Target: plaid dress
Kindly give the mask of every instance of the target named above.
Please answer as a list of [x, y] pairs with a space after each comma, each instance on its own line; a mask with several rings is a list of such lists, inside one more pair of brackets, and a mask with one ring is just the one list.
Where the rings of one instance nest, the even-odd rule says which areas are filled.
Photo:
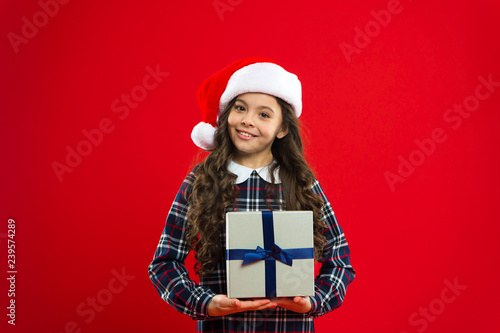
[[[208, 306], [215, 294], [226, 294], [226, 268], [225, 261], [221, 260], [213, 272], [208, 276], [200, 279], [200, 284], [196, 283], [189, 278], [188, 271], [184, 264], [185, 259], [189, 252], [189, 247], [185, 240], [185, 232], [187, 221], [186, 215], [189, 207], [187, 201], [195, 178], [193, 170], [185, 179], [177, 194], [167, 217], [165, 227], [149, 269], [150, 278], [161, 297], [178, 311], [198, 320], [198, 331], [205, 332], [314, 332], [313, 318], [320, 316], [340, 306], [344, 298], [347, 287], [353, 280], [355, 273], [350, 263], [350, 252], [343, 232], [336, 219], [330, 204], [324, 194], [320, 184], [316, 181], [312, 187], [313, 192], [321, 196], [324, 201], [323, 214], [327, 227], [324, 233], [326, 240], [320, 271], [315, 280], [315, 295], [310, 298], [312, 306], [311, 312], [305, 314], [297, 313], [279, 307], [261, 311], [248, 311], [225, 316], [215, 317], [208, 316]], [[266, 167], [255, 170], [240, 166], [232, 162], [229, 169], [239, 177], [236, 181], [237, 195], [234, 205], [228, 207], [226, 211], [256, 211], [281, 210], [280, 205], [283, 201], [280, 183], [277, 187], [276, 193], [269, 193], [265, 182], [270, 178]], [[221, 242], [225, 243], [225, 235], [221, 235]]]

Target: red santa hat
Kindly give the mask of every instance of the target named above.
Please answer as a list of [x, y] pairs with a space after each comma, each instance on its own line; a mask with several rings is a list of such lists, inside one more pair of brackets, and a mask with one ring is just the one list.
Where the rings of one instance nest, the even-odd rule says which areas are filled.
[[198, 102], [203, 114], [203, 121], [194, 126], [191, 136], [193, 142], [199, 147], [206, 150], [214, 149], [214, 135], [216, 130], [218, 118], [233, 98], [245, 93], [253, 92], [264, 93], [280, 98], [291, 105], [298, 118], [302, 112], [301, 84], [296, 75], [288, 72], [275, 62], [266, 58], [252, 57], [239, 60], [214, 74], [202, 83], [198, 91]]

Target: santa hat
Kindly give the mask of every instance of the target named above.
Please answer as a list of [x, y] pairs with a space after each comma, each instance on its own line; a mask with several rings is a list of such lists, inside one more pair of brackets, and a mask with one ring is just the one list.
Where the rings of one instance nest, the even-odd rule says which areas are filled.
[[266, 58], [252, 57], [239, 60], [214, 74], [202, 83], [198, 91], [198, 102], [203, 114], [203, 121], [194, 126], [191, 136], [193, 142], [202, 149], [209, 150], [214, 148], [214, 137], [218, 118], [233, 98], [248, 92], [265, 93], [282, 99], [291, 105], [298, 118], [302, 112], [301, 90], [301, 84], [296, 75], [288, 72], [275, 62]]

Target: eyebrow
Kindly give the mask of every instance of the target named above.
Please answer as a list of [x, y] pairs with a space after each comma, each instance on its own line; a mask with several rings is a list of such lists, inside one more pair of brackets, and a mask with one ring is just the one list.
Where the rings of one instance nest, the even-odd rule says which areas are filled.
[[[274, 113], [276, 112], [269, 106], [265, 105], [261, 105], [256, 108], [261, 110], [263, 109], [267, 109]], [[236, 102], [234, 103], [239, 102], [243, 103], [245, 106], [249, 106], [248, 105], [244, 100], [238, 98], [234, 101]]]

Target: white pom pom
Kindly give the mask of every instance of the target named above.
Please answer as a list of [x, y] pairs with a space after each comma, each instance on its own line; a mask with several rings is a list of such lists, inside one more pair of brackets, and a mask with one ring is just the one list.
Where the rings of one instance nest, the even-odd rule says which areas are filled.
[[199, 147], [205, 150], [209, 150], [214, 148], [214, 137], [216, 129], [211, 125], [207, 123], [201, 122], [192, 129], [191, 137], [194, 143]]

